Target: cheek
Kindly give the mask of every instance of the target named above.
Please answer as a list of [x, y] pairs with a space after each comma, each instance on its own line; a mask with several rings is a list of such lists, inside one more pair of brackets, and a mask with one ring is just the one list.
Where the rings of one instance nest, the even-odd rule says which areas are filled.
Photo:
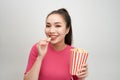
[[62, 28], [64, 29], [60, 29], [59, 32], [61, 35], [66, 35], [66, 29]]
[[48, 29], [45, 29], [45, 33], [47, 36], [48, 32]]
[[65, 30], [60, 30], [59, 33], [61, 36], [61, 37], [65, 37], [66, 33]]

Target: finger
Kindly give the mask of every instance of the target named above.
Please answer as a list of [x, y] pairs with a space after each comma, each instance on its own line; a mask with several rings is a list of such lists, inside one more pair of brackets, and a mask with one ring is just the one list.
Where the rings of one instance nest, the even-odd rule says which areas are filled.
[[80, 78], [83, 78], [88, 76], [88, 72], [82, 72], [76, 75]]
[[88, 70], [84, 69], [79, 71], [78, 70], [77, 74], [83, 74], [88, 72]]
[[44, 46], [48, 44], [48, 42], [52, 39], [50, 38], [43, 38], [45, 39], [41, 39], [38, 43], [40, 46]]
[[81, 70], [88, 70], [88, 65], [87, 64], [83, 64]]
[[86, 64], [82, 64], [82, 67], [88, 67], [88, 65]]
[[82, 71], [83, 72], [88, 70], [88, 68], [86, 67], [83, 68], [79, 71]]
[[38, 42], [38, 46], [43, 46], [47, 45], [47, 42], [44, 40], [42, 40]]
[[87, 74], [83, 75], [79, 75], [78, 78], [85, 78], [89, 75]]
[[86, 74], [88, 72], [88, 68], [85, 67], [77, 71], [78, 74], [85, 72]]
[[50, 36], [49, 39], [48, 37], [46, 41], [48, 42], [52, 41], [51, 40]]
[[42, 41], [45, 41], [43, 42], [49, 43], [51, 40], [50, 36], [49, 38], [42, 39]]

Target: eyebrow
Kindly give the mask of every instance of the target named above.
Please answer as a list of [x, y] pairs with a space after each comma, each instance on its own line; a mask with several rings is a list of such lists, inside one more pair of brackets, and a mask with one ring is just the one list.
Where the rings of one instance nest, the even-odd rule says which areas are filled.
[[55, 22], [55, 24], [63, 24], [60, 22]]
[[[60, 22], [56, 22], [53, 24], [63, 24]], [[48, 21], [46, 24], [50, 24]]]

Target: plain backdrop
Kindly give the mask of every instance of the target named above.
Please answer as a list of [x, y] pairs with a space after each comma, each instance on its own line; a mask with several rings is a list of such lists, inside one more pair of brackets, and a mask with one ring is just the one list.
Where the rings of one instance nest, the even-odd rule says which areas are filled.
[[73, 42], [73, 46], [79, 48], [83, 48], [87, 50], [89, 54], [88, 62], [87, 60], [89, 70], [89, 74], [86, 80], [120, 80], [120, 62], [119, 64], [120, 58], [120, 6], [120, 0], [0, 0], [0, 80], [22, 80], [26, 67], [30, 50], [33, 45], [41, 39], [46, 37], [44, 33], [45, 23], [45, 19], [47, 15], [47, 14], [56, 9], [62, 8], [66, 8], [69, 12], [71, 16], [72, 20], [73, 34], [74, 41]]

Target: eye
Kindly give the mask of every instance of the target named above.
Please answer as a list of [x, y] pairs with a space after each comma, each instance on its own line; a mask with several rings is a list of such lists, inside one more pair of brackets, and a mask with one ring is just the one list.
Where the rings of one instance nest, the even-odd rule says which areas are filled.
[[46, 25], [47, 28], [52, 27], [50, 25]]
[[54, 27], [61, 27], [61, 25], [57, 25]]

